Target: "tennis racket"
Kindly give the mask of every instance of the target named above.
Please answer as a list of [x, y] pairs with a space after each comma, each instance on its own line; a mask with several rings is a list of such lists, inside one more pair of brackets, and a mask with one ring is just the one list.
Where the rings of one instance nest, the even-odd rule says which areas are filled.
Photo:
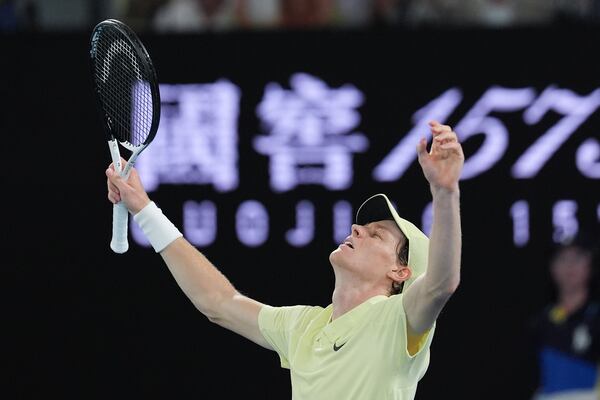
[[[111, 157], [115, 170], [126, 180], [140, 153], [148, 146], [155, 136], [159, 124], [160, 112], [160, 97], [156, 73], [149, 55], [142, 43], [133, 31], [122, 22], [112, 19], [108, 19], [98, 24], [93, 30], [90, 51], [94, 90], [97, 100], [97, 105], [108, 141]], [[113, 206], [113, 226], [110, 247], [115, 253], [125, 253], [128, 249], [128, 211], [123, 203], [119, 202]], [[122, 166], [119, 144], [132, 153], [126, 164]]]

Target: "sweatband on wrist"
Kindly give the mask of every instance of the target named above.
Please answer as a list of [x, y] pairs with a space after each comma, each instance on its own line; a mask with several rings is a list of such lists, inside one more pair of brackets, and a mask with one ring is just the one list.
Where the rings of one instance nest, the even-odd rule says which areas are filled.
[[133, 216], [134, 220], [139, 226], [155, 251], [158, 253], [165, 249], [168, 245], [178, 238], [183, 236], [182, 234], [175, 226], [162, 212], [153, 201], [151, 202]]

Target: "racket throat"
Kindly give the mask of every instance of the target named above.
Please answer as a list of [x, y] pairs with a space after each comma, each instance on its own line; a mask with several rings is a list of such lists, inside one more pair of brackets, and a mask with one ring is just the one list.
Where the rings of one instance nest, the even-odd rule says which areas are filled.
[[113, 165], [116, 171], [120, 174], [123, 168], [121, 161], [120, 152], [119, 153], [118, 143], [116, 139], [113, 139], [108, 141], [109, 148]]

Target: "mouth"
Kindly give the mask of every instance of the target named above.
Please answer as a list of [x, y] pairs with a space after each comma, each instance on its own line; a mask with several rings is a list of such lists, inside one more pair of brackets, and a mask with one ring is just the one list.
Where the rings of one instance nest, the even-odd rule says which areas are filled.
[[345, 241], [345, 242], [341, 244], [344, 245], [345, 245], [351, 248], [351, 249], [355, 249], [354, 248], [353, 244], [349, 241]]

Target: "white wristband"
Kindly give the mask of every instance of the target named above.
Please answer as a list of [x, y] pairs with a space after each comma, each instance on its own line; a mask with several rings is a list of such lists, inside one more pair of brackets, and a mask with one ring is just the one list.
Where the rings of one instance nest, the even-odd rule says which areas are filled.
[[178, 238], [183, 236], [182, 234], [175, 226], [162, 212], [153, 201], [147, 205], [133, 217], [135, 221], [139, 226], [156, 252], [158, 253], [165, 249], [168, 245]]

